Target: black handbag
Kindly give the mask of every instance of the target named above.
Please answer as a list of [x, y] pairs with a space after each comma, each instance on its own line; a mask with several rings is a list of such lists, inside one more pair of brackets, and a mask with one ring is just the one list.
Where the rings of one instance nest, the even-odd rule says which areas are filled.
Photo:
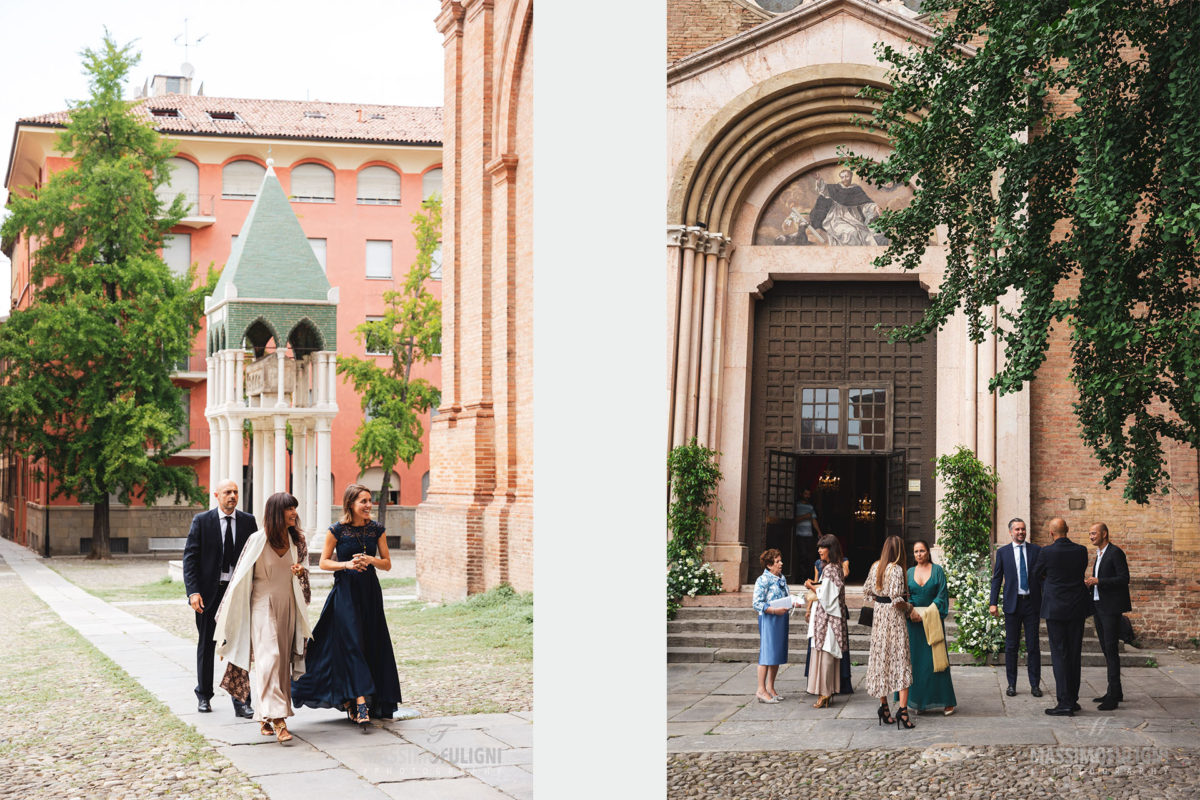
[[858, 624], [867, 627], [871, 627], [873, 623], [873, 605], [863, 605], [860, 610], [860, 614]]

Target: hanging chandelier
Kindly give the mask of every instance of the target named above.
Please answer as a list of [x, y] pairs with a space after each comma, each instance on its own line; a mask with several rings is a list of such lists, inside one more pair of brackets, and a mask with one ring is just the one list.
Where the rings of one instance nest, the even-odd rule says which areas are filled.
[[876, 512], [869, 497], [865, 495], [858, 501], [856, 510], [854, 512], [854, 516], [857, 521], [864, 523], [874, 521], [876, 517]]
[[826, 467], [824, 471], [819, 477], [817, 482], [819, 491], [836, 491], [840, 484], [840, 478], [833, 474], [830, 467]]

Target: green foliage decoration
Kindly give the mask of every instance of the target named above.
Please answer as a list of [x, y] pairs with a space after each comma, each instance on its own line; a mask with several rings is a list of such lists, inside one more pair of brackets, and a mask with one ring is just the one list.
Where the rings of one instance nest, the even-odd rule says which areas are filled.
[[953, 646], [981, 660], [1002, 650], [1004, 640], [1003, 621], [989, 614], [991, 534], [996, 498], [997, 475], [993, 469], [984, 465], [969, 448], [959, 446], [952, 454], [942, 455], [935, 461], [935, 474], [946, 488], [941, 505], [942, 510], [936, 521], [937, 541], [945, 554], [948, 591], [956, 599], [955, 612], [957, 636]]
[[694, 436], [688, 444], [674, 448], [667, 457], [672, 499], [667, 518], [670, 535], [667, 545], [668, 571], [667, 579], [668, 619], [674, 619], [681, 597], [721, 593], [721, 577], [714, 568], [703, 562], [703, 549], [709, 539], [712, 519], [709, 515], [710, 508], [716, 500], [717, 488], [722, 477], [717, 462], [718, 452], [701, 445]]
[[1200, 447], [1200, 126], [1195, 125], [1200, 94], [1200, 9], [1194, 0], [995, 2], [991, 0], [924, 0], [936, 36], [926, 47], [876, 45], [880, 59], [892, 65], [890, 88], [868, 87], [862, 94], [878, 103], [864, 125], [888, 136], [895, 151], [880, 163], [842, 150], [848, 165], [869, 182], [913, 184], [915, 195], [907, 209], [885, 211], [874, 226], [892, 242], [875, 265], [918, 269], [937, 229], [946, 259], [944, 278], [923, 321], [892, 331], [893, 340], [921, 340], [961, 310], [976, 343], [992, 331], [1004, 345], [1005, 363], [990, 385], [1002, 394], [1019, 391], [1046, 361], [1052, 326], [1065, 323], [1070, 330], [1071, 378], [1080, 398], [1073, 404], [1083, 440], [1104, 468], [1104, 486], [1123, 478], [1125, 499], [1141, 503], [1170, 488], [1162, 444], [1169, 440]]
[[20, 241], [28, 243], [33, 301], [14, 310], [0, 330], [0, 360], [6, 373], [0, 388], [0, 426], [13, 451], [31, 461], [38, 479], [50, 479], [53, 497], [68, 496], [93, 505], [92, 558], [109, 557], [109, 497], [114, 494], [122, 504], [139, 497], [150, 503], [161, 497], [201, 504], [205, 496], [191, 468], [168, 465], [167, 460], [191, 443], [178, 440], [187, 423], [181, 403], [182, 391], [171, 382], [173, 365], [188, 356], [199, 323], [204, 298], [216, 281], [210, 269], [207, 282], [197, 285], [194, 267], [184, 276], [174, 276], [159, 254], [164, 236], [184, 216], [186, 204], [182, 195], [163, 203], [155, 188], [169, 182], [174, 147], [132, 114], [121, 93], [125, 77], [139, 59], [129, 45], [118, 46], [106, 31], [101, 47], [82, 51], [91, 96], [71, 106], [69, 121], [55, 147], [73, 162], [37, 187], [23, 187], [9, 196], [9, 216], [0, 228], [6, 250]]
[[371, 352], [383, 355], [361, 357], [338, 355], [337, 372], [347, 376], [360, 397], [364, 416], [356, 432], [356, 440], [352, 448], [359, 468], [365, 470], [378, 464], [383, 470], [378, 517], [385, 520], [393, 466], [400, 462], [410, 466], [422, 449], [423, 426], [419, 417], [440, 403], [440, 391], [431, 382], [411, 374], [415, 365], [428, 363], [441, 353], [441, 303], [425, 285], [431, 278], [433, 259], [440, 244], [442, 216], [440, 196], [434, 195], [424, 201], [419, 212], [412, 217], [418, 256], [406, 277], [403, 289], [383, 292], [385, 310], [382, 319], [366, 321], [354, 329], [355, 337]]

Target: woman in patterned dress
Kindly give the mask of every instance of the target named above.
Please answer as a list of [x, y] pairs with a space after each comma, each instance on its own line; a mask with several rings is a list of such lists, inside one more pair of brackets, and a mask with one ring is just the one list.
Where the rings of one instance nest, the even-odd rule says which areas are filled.
[[[910, 606], [903, 598], [906, 593], [905, 550], [902, 540], [898, 536], [892, 535], [885, 540], [880, 559], [872, 565], [863, 587], [864, 597], [874, 600], [874, 619], [871, 634], [868, 666], [865, 683], [868, 694], [880, 698], [878, 716], [880, 723], [896, 724], [907, 729], [914, 727], [908, 715], [908, 689], [912, 682], [912, 671], [908, 638], [907, 617]], [[886, 696], [894, 691], [898, 692], [900, 706], [894, 719], [891, 715]]]
[[[772, 704], [779, 702], [784, 698], [775, 692], [774, 681], [780, 665], [787, 662], [789, 617], [790, 607], [770, 607], [773, 601], [791, 596], [783, 573], [783, 559], [779, 550], [773, 548], [765, 551], [760, 555], [760, 562], [764, 567], [764, 572], [756, 581], [752, 604], [758, 615], [760, 634], [760, 653], [757, 674], [758, 684], [756, 695], [758, 702]], [[793, 598], [790, 606], [800, 605]]]
[[816, 595], [809, 618], [810, 666], [807, 689], [808, 693], [818, 695], [814, 708], [827, 707], [839, 687], [840, 663], [849, 657], [844, 578], [839, 540], [834, 536], [827, 534], [818, 541], [818, 551], [825, 566], [818, 583], [810, 579], [805, 581], [805, 587]]

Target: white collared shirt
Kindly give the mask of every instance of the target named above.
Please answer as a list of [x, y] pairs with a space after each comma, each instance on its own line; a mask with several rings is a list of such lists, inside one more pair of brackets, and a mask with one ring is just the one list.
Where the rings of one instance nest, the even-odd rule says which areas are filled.
[[[1026, 583], [1028, 587], [1031, 577], [1025, 552], [1026, 543], [1019, 544], [1015, 542], [1013, 543], [1014, 553], [1014, 558], [1016, 562], [1018, 576], [1019, 576], [1022, 562], [1025, 564], [1026, 572]], [[1027, 589], [1023, 591], [1020, 590], [1018, 577], [1018, 595], [1029, 595], [1031, 590]]]
[[[225, 531], [226, 524], [225, 519], [230, 520], [229, 525], [235, 539], [236, 539], [236, 519], [235, 515], [227, 515], [219, 511], [219, 540], [221, 544], [221, 559], [220, 563], [224, 565], [224, 552], [223, 554]], [[219, 580], [223, 582], [231, 581], [233, 570], [231, 569], [227, 571], [223, 570], [220, 575]]]
[[[1106, 545], [1097, 551], [1093, 572], [1093, 577], [1098, 578], [1098, 574], [1100, 562], [1108, 546], [1107, 542]], [[1093, 588], [1093, 600], [1097, 601], [1099, 600], [1098, 587], [1097, 583]]]

